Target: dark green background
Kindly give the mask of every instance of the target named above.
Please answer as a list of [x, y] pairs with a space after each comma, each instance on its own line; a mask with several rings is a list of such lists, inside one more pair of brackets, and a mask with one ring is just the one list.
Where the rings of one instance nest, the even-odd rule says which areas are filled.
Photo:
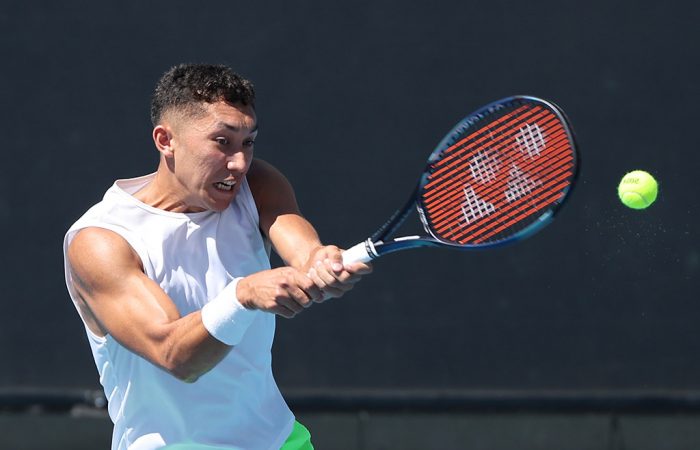
[[[226, 62], [256, 83], [260, 124], [256, 153], [282, 169], [294, 184], [304, 212], [327, 242], [348, 247], [370, 234], [408, 195], [431, 149], [459, 119], [488, 102], [514, 94], [536, 95], [554, 101], [569, 114], [580, 144], [583, 163], [578, 186], [557, 221], [543, 233], [513, 247], [478, 254], [428, 250], [391, 255], [375, 263], [375, 272], [344, 299], [312, 308], [294, 320], [279, 320], [273, 367], [282, 388], [460, 389], [663, 389], [696, 390], [700, 387], [698, 188], [697, 102], [700, 89], [698, 3], [637, 1], [439, 2], [360, 1], [356, 2], [168, 2], [35, 2], [0, 5], [0, 115], [1, 147], [0, 207], [3, 313], [0, 317], [0, 387], [98, 388], [98, 379], [82, 327], [64, 287], [61, 248], [63, 233], [116, 180], [154, 171], [158, 158], [151, 141], [148, 108], [150, 92], [162, 72], [178, 62]], [[616, 185], [626, 171], [642, 168], [654, 173], [662, 184], [658, 202], [644, 212], [627, 210], [616, 199]]]

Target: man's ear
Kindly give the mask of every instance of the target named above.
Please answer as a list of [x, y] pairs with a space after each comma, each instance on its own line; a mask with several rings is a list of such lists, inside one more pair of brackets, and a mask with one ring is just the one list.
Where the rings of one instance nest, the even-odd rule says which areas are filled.
[[168, 125], [158, 124], [153, 130], [152, 136], [157, 149], [161, 154], [167, 158], [171, 158], [174, 152], [173, 143], [173, 133]]

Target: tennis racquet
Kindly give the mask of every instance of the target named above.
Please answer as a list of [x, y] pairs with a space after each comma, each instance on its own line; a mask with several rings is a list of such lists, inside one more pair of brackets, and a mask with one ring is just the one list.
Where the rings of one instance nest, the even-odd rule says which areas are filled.
[[[367, 262], [392, 252], [419, 247], [445, 247], [463, 249], [479, 249], [499, 246], [518, 241], [530, 236], [548, 224], [567, 198], [576, 179], [578, 162], [578, 155], [572, 131], [563, 111], [550, 102], [530, 96], [513, 96], [487, 105], [460, 121], [440, 142], [430, 156], [414, 192], [404, 206], [396, 211], [387, 222], [366, 240], [343, 252], [343, 263]], [[426, 234], [390, 238], [412, 211], [415, 206]]]

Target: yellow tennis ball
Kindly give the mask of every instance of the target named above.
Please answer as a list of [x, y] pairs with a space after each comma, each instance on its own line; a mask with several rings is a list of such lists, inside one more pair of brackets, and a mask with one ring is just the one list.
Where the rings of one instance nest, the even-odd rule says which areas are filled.
[[645, 171], [640, 170], [636, 170], [626, 174], [622, 179], [618, 187], [618, 195], [623, 204], [634, 209], [644, 209], [650, 206], [656, 200], [658, 192], [658, 186], [657, 182], [652, 175]]

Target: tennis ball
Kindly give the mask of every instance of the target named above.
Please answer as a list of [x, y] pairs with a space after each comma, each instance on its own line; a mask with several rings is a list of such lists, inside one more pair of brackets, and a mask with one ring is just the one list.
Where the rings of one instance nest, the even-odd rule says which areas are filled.
[[623, 204], [634, 209], [644, 209], [650, 206], [656, 200], [658, 192], [658, 186], [657, 182], [652, 175], [645, 171], [640, 170], [636, 170], [626, 174], [622, 179], [618, 187], [618, 195]]

